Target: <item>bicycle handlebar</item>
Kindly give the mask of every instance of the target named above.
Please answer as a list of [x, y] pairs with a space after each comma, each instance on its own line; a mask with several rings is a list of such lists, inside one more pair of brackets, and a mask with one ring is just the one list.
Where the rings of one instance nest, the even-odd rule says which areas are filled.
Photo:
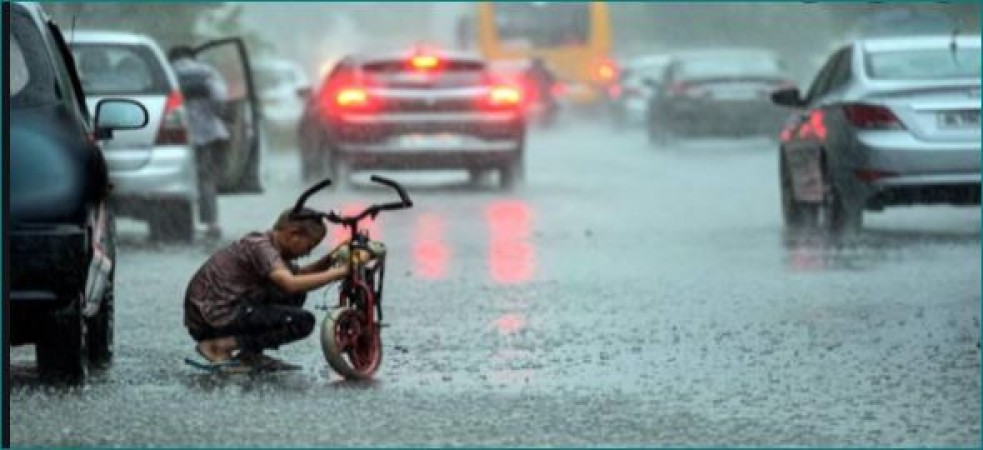
[[351, 216], [342, 216], [333, 211], [326, 213], [315, 211], [303, 213], [304, 206], [308, 198], [316, 192], [323, 189], [331, 184], [331, 179], [326, 179], [316, 184], [302, 193], [293, 209], [292, 214], [295, 218], [322, 218], [334, 223], [353, 226], [366, 217], [374, 217], [384, 210], [395, 210], [409, 208], [413, 206], [412, 200], [408, 196], [403, 187], [393, 180], [374, 175], [369, 179], [374, 182], [388, 186], [396, 190], [400, 198], [400, 202], [394, 202], [371, 205], [358, 214]]

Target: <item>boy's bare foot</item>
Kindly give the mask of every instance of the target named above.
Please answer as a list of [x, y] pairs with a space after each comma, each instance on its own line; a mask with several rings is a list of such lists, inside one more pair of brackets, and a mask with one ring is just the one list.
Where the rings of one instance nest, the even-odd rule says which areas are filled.
[[218, 339], [200, 341], [196, 346], [196, 350], [211, 363], [220, 363], [232, 360], [232, 352], [235, 347], [235, 340], [232, 338], [220, 338]]

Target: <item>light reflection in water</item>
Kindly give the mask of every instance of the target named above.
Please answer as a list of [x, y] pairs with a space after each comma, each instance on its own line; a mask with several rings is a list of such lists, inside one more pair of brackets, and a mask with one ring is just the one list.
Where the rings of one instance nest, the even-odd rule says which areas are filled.
[[489, 226], [489, 247], [488, 260], [491, 278], [498, 284], [519, 284], [529, 281], [535, 273], [535, 251], [529, 240], [531, 225], [531, 213], [527, 205], [520, 201], [511, 200], [492, 203], [486, 208], [485, 216]]
[[443, 238], [445, 231], [444, 219], [436, 214], [426, 213], [417, 217], [413, 251], [414, 264], [417, 276], [430, 280], [437, 280], [445, 277], [450, 256], [450, 252]]

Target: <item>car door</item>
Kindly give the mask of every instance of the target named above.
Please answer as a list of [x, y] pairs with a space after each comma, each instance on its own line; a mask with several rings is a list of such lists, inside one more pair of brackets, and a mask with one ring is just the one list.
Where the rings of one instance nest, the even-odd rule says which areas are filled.
[[222, 77], [227, 89], [227, 97], [222, 108], [221, 114], [229, 132], [230, 138], [218, 184], [219, 193], [258, 193], [262, 191], [259, 168], [260, 162], [260, 138], [261, 112], [247, 50], [242, 38], [225, 38], [207, 42], [194, 48], [196, 59], [213, 67]]

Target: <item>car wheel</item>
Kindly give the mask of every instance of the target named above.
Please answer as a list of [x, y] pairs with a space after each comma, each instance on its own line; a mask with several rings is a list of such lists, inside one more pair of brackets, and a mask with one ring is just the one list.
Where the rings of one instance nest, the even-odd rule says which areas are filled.
[[151, 216], [149, 220], [151, 239], [167, 242], [173, 242], [192, 243], [194, 238], [194, 220], [193, 207], [190, 201], [184, 200], [163, 202], [160, 210]]
[[862, 211], [849, 208], [844, 202], [838, 187], [837, 187], [824, 164], [823, 171], [824, 188], [823, 199], [819, 206], [819, 222], [825, 230], [834, 233], [839, 233], [847, 231], [854, 231], [860, 228], [862, 224]]
[[69, 306], [53, 312], [48, 317], [43, 326], [42, 332], [36, 344], [36, 356], [39, 373], [42, 381], [75, 384], [82, 384], [87, 376], [88, 366], [86, 322], [83, 317], [81, 307], [81, 293], [77, 296]]
[[795, 199], [792, 183], [791, 174], [786, 163], [783, 155], [780, 160], [781, 202], [784, 223], [786, 228], [795, 229], [807, 227], [815, 227], [817, 224], [819, 206], [811, 203], [800, 202]]
[[510, 190], [515, 188], [522, 183], [524, 176], [524, 165], [520, 156], [499, 169], [499, 177], [500, 187], [507, 190]]

